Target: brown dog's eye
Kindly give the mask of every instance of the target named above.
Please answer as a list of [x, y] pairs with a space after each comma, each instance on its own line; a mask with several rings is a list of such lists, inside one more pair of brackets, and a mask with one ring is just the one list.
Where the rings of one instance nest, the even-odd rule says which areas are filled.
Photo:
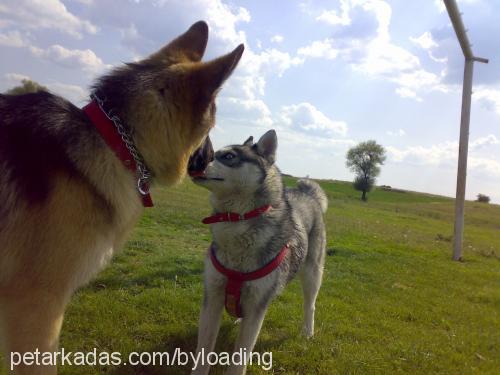
[[165, 92], [166, 92], [165, 88], [161, 88], [160, 87], [159, 92], [162, 96], [165, 96]]

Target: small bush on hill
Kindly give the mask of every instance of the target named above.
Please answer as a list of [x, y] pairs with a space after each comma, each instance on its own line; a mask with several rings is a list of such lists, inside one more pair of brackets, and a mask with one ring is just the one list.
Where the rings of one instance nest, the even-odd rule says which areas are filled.
[[490, 197], [486, 195], [480, 193], [480, 194], [477, 195], [477, 202], [489, 203], [490, 201]]

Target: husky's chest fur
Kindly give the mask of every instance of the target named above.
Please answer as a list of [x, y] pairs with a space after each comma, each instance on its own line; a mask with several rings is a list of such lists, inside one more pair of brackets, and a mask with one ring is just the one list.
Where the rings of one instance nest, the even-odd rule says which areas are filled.
[[[262, 266], [270, 258], [281, 249], [273, 249], [272, 239], [277, 235], [273, 228], [278, 227], [283, 215], [282, 208], [283, 202], [275, 202], [270, 211], [255, 218], [236, 222], [223, 222], [212, 225], [211, 230], [215, 247], [216, 245], [218, 259], [227, 267], [243, 272], [250, 272]], [[221, 210], [228, 210], [233, 212], [244, 213], [254, 209], [256, 203], [251, 200], [239, 199], [230, 200], [222, 202], [212, 198], [212, 205]]]
[[251, 271], [259, 266], [258, 256], [262, 251], [271, 238], [272, 233], [254, 225], [253, 222], [260, 219], [252, 219], [248, 221], [233, 223], [220, 223], [212, 226], [212, 230], [213, 238], [220, 261], [229, 267], [245, 272]]

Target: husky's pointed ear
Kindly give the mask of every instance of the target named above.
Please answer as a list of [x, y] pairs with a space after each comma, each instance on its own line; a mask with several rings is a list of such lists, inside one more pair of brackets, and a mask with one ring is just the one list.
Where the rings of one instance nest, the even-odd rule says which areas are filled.
[[225, 80], [231, 75], [238, 63], [244, 50], [244, 45], [240, 44], [237, 48], [230, 53], [208, 62], [200, 65], [196, 70], [192, 72], [196, 89], [201, 96], [200, 98], [200, 103], [208, 104], [212, 101], [214, 96]]
[[256, 145], [257, 153], [266, 159], [272, 164], [275, 162], [276, 151], [277, 147], [277, 138], [275, 130], [270, 130], [264, 134], [259, 140]]
[[252, 146], [253, 144], [253, 136], [251, 136], [242, 144], [245, 146]]
[[208, 25], [203, 21], [199, 21], [194, 24], [183, 34], [179, 36], [171, 42], [149, 57], [148, 60], [158, 62], [181, 62], [186, 61], [199, 62], [202, 58], [205, 51], [208, 39]]

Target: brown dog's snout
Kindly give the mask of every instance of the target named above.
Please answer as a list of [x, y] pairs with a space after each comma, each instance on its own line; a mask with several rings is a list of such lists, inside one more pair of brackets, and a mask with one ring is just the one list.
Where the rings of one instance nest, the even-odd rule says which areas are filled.
[[210, 162], [214, 160], [214, 152], [212, 144], [208, 135], [202, 144], [190, 157], [188, 165], [188, 174], [193, 177], [203, 174], [207, 166]]

